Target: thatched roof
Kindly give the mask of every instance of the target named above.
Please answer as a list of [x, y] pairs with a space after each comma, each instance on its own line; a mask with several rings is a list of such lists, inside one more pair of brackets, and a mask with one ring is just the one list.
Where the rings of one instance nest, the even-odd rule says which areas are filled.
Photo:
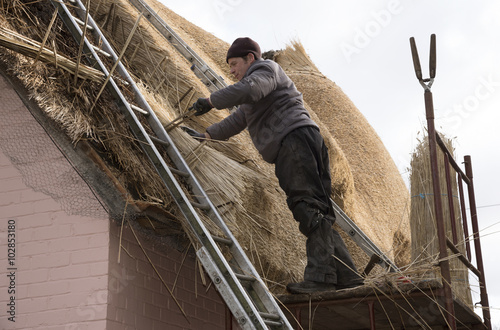
[[[392, 160], [375, 132], [340, 88], [321, 74], [310, 61], [297, 42], [277, 57], [302, 92], [314, 118], [319, 124], [330, 150], [333, 178], [334, 198], [380, 247], [391, 254], [409, 243], [406, 203], [408, 199], [408, 192]], [[198, 142], [176, 127], [169, 132], [199, 180], [260, 273], [271, 283], [271, 290], [278, 291], [288, 282], [301, 279], [305, 263], [305, 240], [286, 205], [285, 197], [276, 180], [273, 166], [262, 161], [245, 131], [227, 142]], [[160, 207], [183, 223], [183, 218], [152, 167], [145, 161], [145, 157], [112, 99], [106, 92], [97, 99], [101, 85], [98, 81], [79, 79], [75, 82], [73, 75], [49, 60], [36, 61], [18, 52], [0, 48], [0, 59], [10, 64], [10, 74], [19, 78], [42, 109], [55, 120], [74, 142], [85, 140], [91, 144], [126, 191], [130, 200], [146, 202]], [[190, 64], [143, 18], [124, 56], [124, 61], [164, 126], [185, 111], [195, 98], [209, 94], [190, 69]], [[1, 8], [0, 26], [42, 43], [46, 34], [50, 30], [45, 46], [76, 62], [78, 47], [59, 19], [48, 29], [54, 10], [48, 2], [23, 2], [15, 0], [12, 5]], [[228, 44], [183, 19], [154, 0], [148, 3], [210, 65], [231, 83], [225, 63], [225, 54]], [[122, 49], [138, 16], [137, 11], [125, 0], [91, 1], [91, 14], [119, 53]], [[186, 124], [200, 130], [228, 115], [227, 109], [188, 120]], [[348, 241], [358, 267], [364, 267], [367, 258]], [[407, 254], [396, 256], [399, 262], [407, 259]], [[122, 88], [131, 99], [124, 84]]]

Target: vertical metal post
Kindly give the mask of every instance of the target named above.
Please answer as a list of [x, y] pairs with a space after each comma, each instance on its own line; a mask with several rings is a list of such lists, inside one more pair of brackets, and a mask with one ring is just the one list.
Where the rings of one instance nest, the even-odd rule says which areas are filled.
[[434, 204], [438, 238], [440, 265], [444, 294], [446, 317], [450, 329], [456, 330], [455, 314], [451, 286], [451, 278], [446, 242], [446, 235], [443, 217], [443, 213], [439, 179], [439, 173], [437, 151], [436, 132], [434, 122], [434, 111], [432, 95], [430, 89], [426, 89], [424, 94], [426, 111], [426, 115], [428, 130], [428, 135], [430, 155], [431, 169], [433, 185]]
[[444, 164], [445, 168], [446, 182], [448, 202], [449, 211], [450, 215], [451, 227], [453, 243], [456, 247], [458, 243], [458, 236], [456, 222], [454, 206], [452, 186], [450, 168], [449, 155], [446, 153], [444, 153]]
[[491, 330], [491, 316], [489, 308], [489, 301], [486, 286], [482, 253], [477, 215], [477, 211], [475, 197], [473, 182], [473, 177], [471, 160], [471, 156], [467, 155], [464, 158], [466, 173], [470, 181], [468, 185], [469, 204], [470, 204], [471, 219], [476, 257], [477, 267], [480, 273], [479, 279], [481, 303], [482, 307], [484, 323], [487, 328]]
[[468, 226], [467, 221], [467, 214], [465, 206], [465, 202], [463, 186], [462, 178], [460, 174], [458, 172], [457, 176], [459, 191], [462, 220], [463, 227], [465, 240], [466, 250], [468, 260], [471, 261], [471, 254], [470, 243]]

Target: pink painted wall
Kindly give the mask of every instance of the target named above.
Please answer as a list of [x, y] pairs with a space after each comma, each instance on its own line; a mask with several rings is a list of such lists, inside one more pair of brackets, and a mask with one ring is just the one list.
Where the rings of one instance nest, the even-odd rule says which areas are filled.
[[[109, 246], [109, 221], [103, 209], [94, 210], [95, 217], [70, 215], [48, 194], [58, 188], [50, 183], [64, 182], [81, 193], [80, 200], [85, 197], [96, 198], [29, 112], [11, 86], [0, 76], [0, 135], [0, 307], [0, 329], [72, 329], [72, 324], [78, 324], [78, 329], [105, 329], [106, 322]], [[16, 255], [9, 260], [9, 242]], [[90, 307], [97, 313], [91, 314], [86, 311]], [[16, 306], [8, 306], [12, 299]], [[68, 190], [62, 190], [61, 194], [68, 194]]]
[[[15, 169], [4, 154], [0, 152], [0, 268], [2, 274], [15, 272], [12, 285], [8, 276], [0, 276], [0, 329], [73, 329], [66, 324], [79, 323], [78, 329], [105, 329], [108, 279], [109, 221], [105, 218], [97, 219], [79, 216], [68, 216], [52, 198], [43, 193], [36, 192], [25, 185], [19, 171]], [[11, 296], [15, 296], [15, 322], [8, 321], [10, 314], [6, 313], [6, 308]], [[8, 252], [8, 238], [15, 241], [15, 257], [9, 265]], [[90, 306], [97, 312], [90, 315], [87, 311]], [[15, 290], [9, 294], [9, 286]], [[8, 237], [9, 221], [11, 233]]]
[[[118, 264], [120, 227], [110, 221], [94, 195], [28, 110], [8, 83], [0, 75], [0, 139], [0, 329], [93, 329], [224, 329], [226, 308], [212, 286], [206, 288], [201, 282], [198, 268], [192, 255], [187, 256], [173, 248], [160, 244], [158, 239], [149, 240], [136, 229], [138, 238], [160, 274], [187, 315], [183, 315], [149, 263], [129, 227], [123, 229], [121, 260]], [[9, 245], [16, 253], [9, 256]], [[86, 212], [92, 216], [78, 215]]]

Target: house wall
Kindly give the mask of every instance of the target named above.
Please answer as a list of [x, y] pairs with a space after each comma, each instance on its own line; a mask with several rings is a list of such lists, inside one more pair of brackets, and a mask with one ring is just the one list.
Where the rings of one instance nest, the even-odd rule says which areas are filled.
[[[3, 272], [14, 276], [0, 276], [0, 328], [5, 329], [105, 329], [108, 276], [108, 250], [109, 242], [108, 231], [109, 221], [105, 219], [97, 219], [79, 216], [68, 216], [52, 198], [43, 193], [33, 191], [23, 183], [21, 175], [10, 163], [4, 154], [0, 152], [0, 232], [0, 266]], [[13, 259], [8, 259], [7, 233], [14, 234], [9, 237], [11, 241], [15, 237], [15, 255]], [[6, 306], [11, 300], [13, 296], [14, 307]], [[15, 314], [6, 313], [12, 310]]]
[[[30, 113], [9, 84], [0, 75], [0, 174], [0, 275], [0, 329], [105, 329], [108, 279], [109, 223], [106, 212], [95, 201], [95, 197], [42, 128]], [[71, 214], [72, 205], [81, 205], [88, 212], [90, 207], [94, 216]]]
[[[172, 329], [225, 329], [225, 305], [212, 286], [203, 286], [194, 255], [181, 252], [165, 243], [165, 239], [151, 236], [139, 228], [135, 228], [140, 245], [134, 236], [129, 226], [125, 226], [120, 239], [121, 227], [109, 220], [108, 214], [96, 196], [58, 147], [26, 107], [9, 83], [0, 74], [0, 180], [0, 307], [0, 329]], [[168, 287], [172, 289], [172, 297], [167, 291], [142, 250], [142, 246]], [[118, 261], [119, 242], [123, 247]]]
[[[137, 226], [124, 226], [122, 232], [120, 227], [112, 222], [110, 240], [109, 304], [108, 311], [108, 330], [139, 329], [192, 329], [219, 330], [225, 328], [225, 306], [214, 289], [213, 285], [206, 286], [201, 282], [200, 270], [191, 251], [187, 253], [179, 251], [144, 232]], [[154, 268], [156, 269], [173, 294], [170, 294], [160, 279]], [[122, 248], [120, 255], [120, 263], [118, 263], [118, 254], [120, 243]], [[211, 280], [206, 276], [207, 282]]]

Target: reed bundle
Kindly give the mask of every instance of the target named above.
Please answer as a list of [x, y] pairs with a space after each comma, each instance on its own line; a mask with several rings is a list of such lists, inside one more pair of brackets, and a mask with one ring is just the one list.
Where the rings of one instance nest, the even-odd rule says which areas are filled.
[[104, 82], [104, 73], [91, 67], [84, 65], [80, 65], [77, 71], [77, 63], [71, 59], [44, 46], [39, 42], [3, 27], [0, 27], [0, 46], [7, 48], [18, 53], [32, 58], [41, 60], [43, 62], [51, 64], [72, 74], [77, 73], [78, 78], [87, 79], [98, 82]]
[[[439, 257], [439, 248], [438, 244], [434, 203], [434, 195], [430, 162], [428, 138], [424, 137], [419, 143], [412, 155], [410, 180], [412, 201], [411, 202], [411, 213], [410, 220], [412, 237], [411, 246], [412, 263], [416, 265], [437, 264]], [[452, 289], [455, 295], [470, 306], [472, 306], [467, 267], [455, 256], [451, 255], [450, 264], [452, 283]], [[447, 237], [451, 238], [451, 223], [443, 155], [438, 147], [438, 158], [439, 176], [443, 214]], [[465, 245], [456, 178], [456, 172], [450, 167], [452, 180], [451, 184], [453, 193], [455, 222], [459, 239], [458, 249], [465, 255]], [[433, 272], [428, 272], [427, 277], [440, 279], [439, 269], [435, 268]], [[452, 140], [447, 138], [442, 138], [448, 149], [453, 152]]]

